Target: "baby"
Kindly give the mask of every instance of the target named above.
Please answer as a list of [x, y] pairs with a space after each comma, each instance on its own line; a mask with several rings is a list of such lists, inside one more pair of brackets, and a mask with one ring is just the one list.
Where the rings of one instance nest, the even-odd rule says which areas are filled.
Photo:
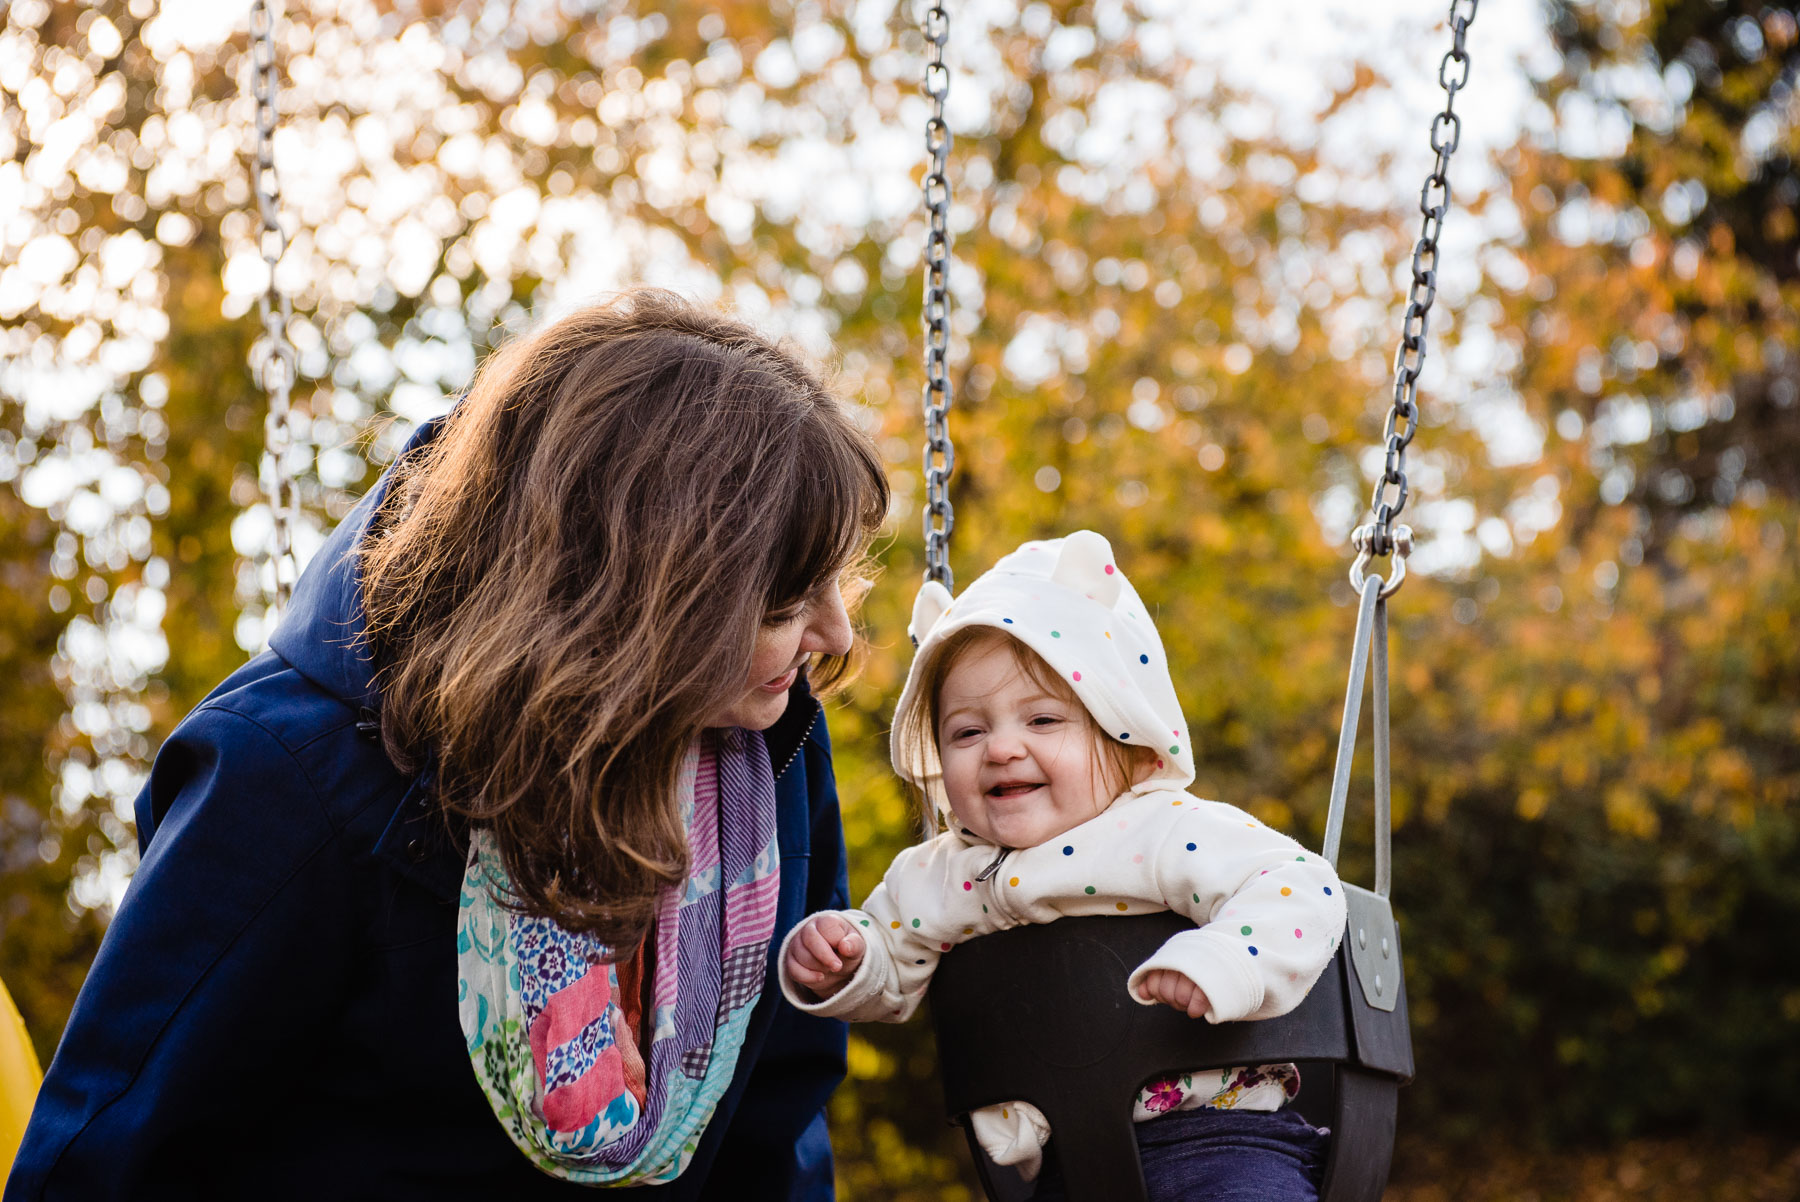
[[[915, 601], [912, 632], [918, 647], [894, 720], [891, 755], [897, 772], [921, 791], [931, 825], [942, 812], [949, 828], [898, 856], [862, 910], [820, 912], [793, 930], [783, 944], [779, 967], [784, 994], [801, 1010], [859, 1021], [905, 1021], [925, 994], [940, 955], [960, 942], [1017, 925], [1079, 915], [1177, 911], [1195, 922], [1132, 971], [1126, 986], [1142, 1004], [1166, 1004], [1213, 1023], [1278, 1016], [1297, 1006], [1332, 956], [1346, 921], [1342, 888], [1326, 862], [1237, 808], [1191, 796], [1193, 752], [1158, 634], [1102, 537], [1084, 530], [1058, 540], [1026, 543], [955, 599], [937, 583], [926, 584]], [[1256, 1175], [1262, 1199], [1316, 1199], [1325, 1136], [1284, 1106], [1300, 1086], [1295, 1066], [1282, 1063], [1175, 1075], [1146, 1085], [1136, 1102], [1140, 1152], [1152, 1199], [1203, 1198], [1223, 1178]], [[1035, 1179], [1050, 1131], [1040, 1110], [1018, 1101], [972, 1114], [976, 1139], [992, 1159]]]

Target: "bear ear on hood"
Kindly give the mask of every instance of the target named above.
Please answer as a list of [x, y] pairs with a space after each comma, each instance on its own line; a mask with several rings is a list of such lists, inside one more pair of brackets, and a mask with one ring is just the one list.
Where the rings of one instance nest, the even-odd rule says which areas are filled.
[[1123, 577], [1117, 572], [1109, 542], [1102, 535], [1084, 530], [1072, 533], [1066, 537], [1051, 578], [1055, 582], [1094, 599], [1107, 608], [1112, 608], [1117, 602], [1121, 592]]
[[908, 632], [914, 646], [920, 645], [953, 602], [951, 593], [938, 581], [930, 580], [923, 585], [916, 596]]

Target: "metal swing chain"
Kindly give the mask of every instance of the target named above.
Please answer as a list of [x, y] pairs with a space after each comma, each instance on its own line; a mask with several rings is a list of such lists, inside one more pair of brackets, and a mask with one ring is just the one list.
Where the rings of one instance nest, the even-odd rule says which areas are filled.
[[1447, 94], [1444, 110], [1433, 117], [1429, 142], [1437, 157], [1420, 193], [1421, 230], [1412, 254], [1411, 279], [1400, 342], [1395, 354], [1392, 399], [1384, 430], [1386, 453], [1383, 473], [1375, 487], [1371, 503], [1376, 520], [1356, 529], [1351, 538], [1359, 556], [1351, 571], [1351, 583], [1361, 592], [1363, 569], [1372, 557], [1394, 555], [1392, 578], [1384, 586], [1382, 596], [1391, 595], [1405, 579], [1405, 561], [1412, 549], [1412, 530], [1394, 522], [1406, 505], [1410, 494], [1404, 456], [1418, 428], [1417, 383], [1425, 361], [1430, 311], [1435, 299], [1439, 257], [1438, 240], [1452, 200], [1448, 172], [1452, 156], [1460, 143], [1461, 118], [1454, 110], [1456, 95], [1469, 81], [1470, 59], [1466, 49], [1466, 33], [1476, 14], [1479, 0], [1452, 0], [1448, 16], [1454, 42], [1441, 61], [1437, 78]]
[[257, 145], [250, 174], [260, 217], [259, 249], [267, 267], [268, 282], [258, 304], [263, 331], [251, 353], [251, 368], [269, 397], [264, 427], [265, 449], [258, 475], [270, 507], [273, 527], [266, 555], [272, 581], [270, 604], [277, 615], [287, 606], [297, 571], [293, 555], [293, 534], [298, 512], [298, 490], [289, 465], [292, 440], [290, 393], [297, 376], [297, 355], [285, 332], [292, 311], [288, 297], [276, 285], [275, 270], [288, 245], [279, 220], [280, 194], [273, 161], [273, 137], [277, 124], [278, 75], [273, 16], [266, 0], [253, 0], [250, 13], [253, 91], [255, 96]]
[[[1401, 342], [1396, 354], [1393, 402], [1386, 423], [1387, 466], [1374, 494], [1375, 522], [1358, 527], [1351, 536], [1358, 555], [1349, 576], [1360, 597], [1352, 659], [1337, 750], [1322, 854], [1335, 869], [1338, 860], [1365, 680], [1372, 676], [1373, 778], [1375, 896], [1385, 900], [1391, 892], [1391, 803], [1387, 599], [1405, 579], [1405, 563], [1414, 543], [1410, 528], [1392, 523], [1408, 501], [1404, 456], [1417, 428], [1417, 381], [1425, 358], [1429, 311], [1435, 298], [1439, 237], [1451, 200], [1447, 169], [1460, 140], [1461, 123], [1454, 111], [1455, 94], [1468, 82], [1470, 62], [1465, 44], [1467, 28], [1475, 16], [1478, 0], [1452, 0], [1450, 11], [1453, 44], [1440, 63], [1439, 80], [1447, 94], [1446, 108], [1432, 119], [1431, 144], [1438, 158], [1421, 191], [1422, 230], [1413, 253], [1412, 277]], [[1390, 556], [1394, 562], [1388, 579], [1363, 573], [1372, 556]], [[1383, 1006], [1381, 979], [1376, 975], [1370, 1005]], [[1455, 79], [1449, 74], [1453, 63], [1460, 69]]]
[[950, 78], [943, 56], [949, 29], [948, 13], [935, 1], [925, 11], [922, 28], [931, 53], [922, 78], [922, 91], [933, 107], [925, 129], [929, 163], [922, 187], [930, 221], [925, 243], [925, 273], [922, 317], [925, 333], [925, 382], [923, 399], [927, 436], [922, 462], [927, 496], [923, 518], [928, 580], [934, 580], [954, 592], [949, 557], [949, 540], [955, 522], [948, 486], [955, 459], [946, 419], [953, 397], [947, 364], [950, 302], [948, 288], [949, 233], [946, 225], [951, 199], [947, 168], [951, 137], [943, 115]]

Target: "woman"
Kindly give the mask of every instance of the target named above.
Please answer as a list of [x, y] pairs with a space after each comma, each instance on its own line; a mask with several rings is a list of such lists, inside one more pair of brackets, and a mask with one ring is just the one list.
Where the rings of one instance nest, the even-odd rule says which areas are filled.
[[843, 845], [825, 725], [811, 688], [840, 680], [853, 639], [841, 586], [886, 510], [887, 486], [873, 445], [804, 365], [748, 328], [658, 292], [640, 291], [569, 317], [496, 353], [449, 416], [421, 427], [394, 467], [336, 531], [303, 577], [270, 649], [227, 679], [171, 734], [136, 805], [143, 860], [74, 1009], [9, 1182], [5, 1200], [172, 1197], [560, 1199], [603, 1181], [663, 1197], [831, 1197], [831, 1159], [822, 1106], [843, 1073], [842, 1025], [799, 1014], [780, 998], [771, 950], [807, 912], [847, 905]]

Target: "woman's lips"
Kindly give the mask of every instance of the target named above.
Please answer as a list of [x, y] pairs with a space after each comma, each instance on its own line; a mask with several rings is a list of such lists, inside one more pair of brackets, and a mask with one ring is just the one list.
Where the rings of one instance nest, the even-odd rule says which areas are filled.
[[759, 687], [760, 691], [773, 694], [786, 692], [793, 684], [797, 675], [798, 666], [796, 665], [781, 676]]

